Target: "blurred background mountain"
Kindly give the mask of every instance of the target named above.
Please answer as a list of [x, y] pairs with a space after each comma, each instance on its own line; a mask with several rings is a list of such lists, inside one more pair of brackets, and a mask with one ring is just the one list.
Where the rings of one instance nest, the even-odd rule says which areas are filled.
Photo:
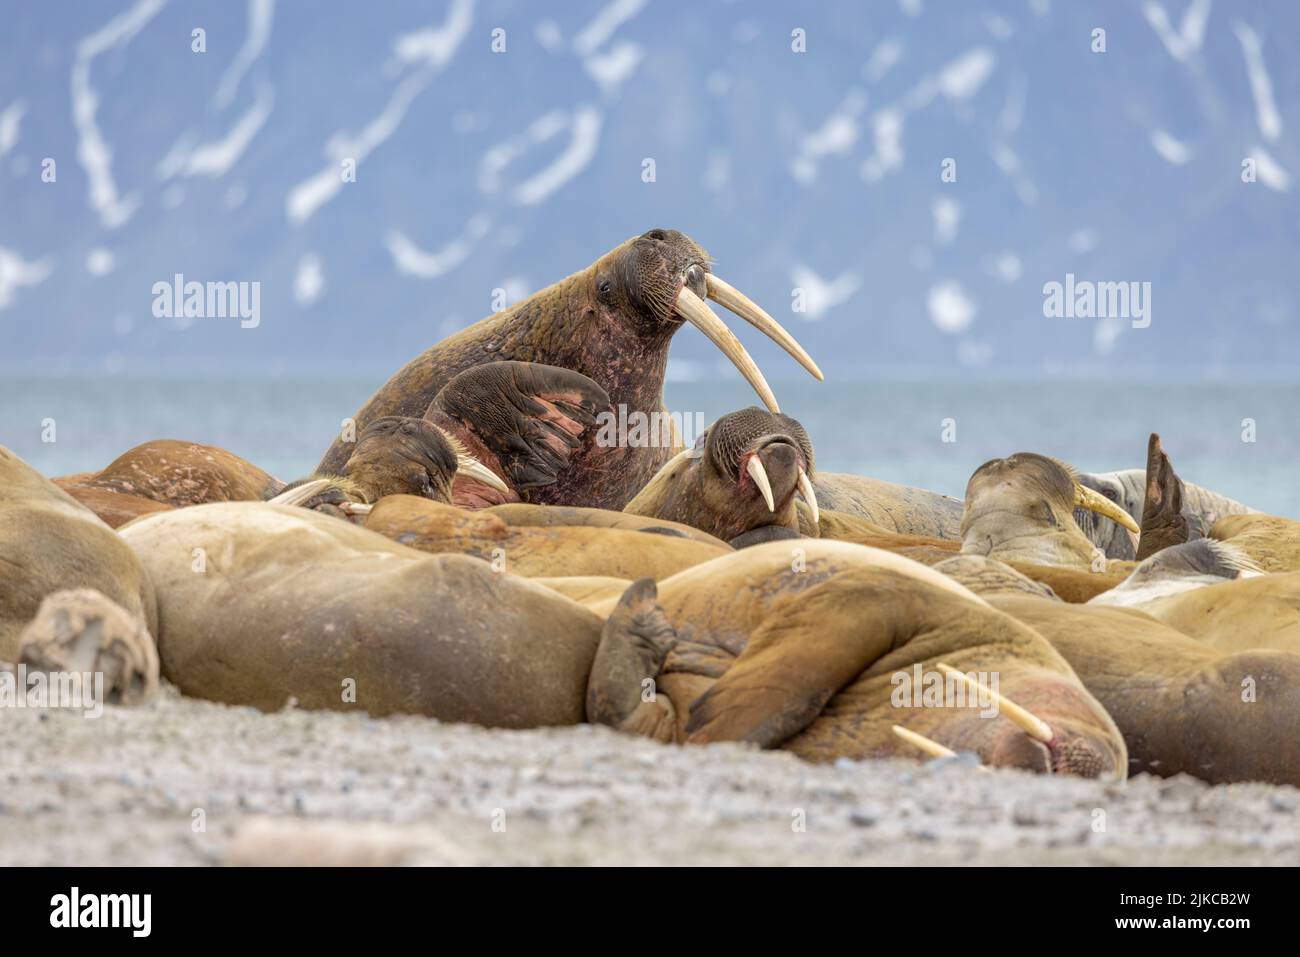
[[[626, 237], [656, 226], [678, 227], [707, 246], [722, 274], [784, 321], [831, 375], [1151, 375], [1202, 379], [1245, 369], [1283, 374], [1300, 366], [1300, 203], [1300, 5], [1291, 0], [1122, 2], [885, 0], [819, 3], [615, 0], [556, 3], [456, 0], [359, 4], [294, 1], [4, 3], [0, 12], [0, 363], [29, 373], [328, 368], [392, 371], [435, 340], [491, 312], [494, 289], [511, 302], [583, 266]], [[250, 330], [229, 319], [155, 319], [151, 287], [179, 272], [188, 280], [261, 282], [261, 325]], [[1152, 324], [1043, 317], [1043, 284], [1066, 277], [1152, 283]], [[720, 376], [718, 353], [690, 329], [673, 344], [675, 381]], [[776, 379], [789, 361], [759, 337], [741, 334]], [[940, 181], [944, 158], [956, 160], [956, 182]], [[356, 159], [356, 182], [342, 182], [342, 160]], [[1244, 158], [1255, 160], [1257, 182], [1242, 183]], [[1105, 29], [1105, 53], [1093, 52], [1093, 29]], [[54, 183], [41, 181], [45, 159], [56, 161]], [[799, 288], [807, 311], [790, 309]]]

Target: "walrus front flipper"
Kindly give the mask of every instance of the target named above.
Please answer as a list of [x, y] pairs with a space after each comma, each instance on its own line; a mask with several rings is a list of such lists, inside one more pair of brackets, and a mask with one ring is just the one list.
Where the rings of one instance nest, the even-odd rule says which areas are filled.
[[628, 587], [605, 623], [588, 681], [586, 700], [587, 721], [670, 742], [675, 736], [675, 710], [670, 699], [654, 686], [668, 651], [676, 641], [676, 633], [660, 606], [654, 579], [646, 577], [638, 580]]
[[[765, 748], [777, 747], [812, 723], [828, 701], [892, 646], [891, 625], [881, 620], [864, 621], [861, 612], [864, 597], [862, 584], [833, 578], [802, 593], [796, 600], [782, 605], [750, 635], [747, 645], [726, 674], [691, 704], [686, 729], [688, 743], [747, 741]], [[881, 595], [872, 594], [867, 604], [882, 600]]]
[[499, 361], [473, 367], [453, 377], [432, 401], [424, 416], [447, 429], [486, 465], [494, 458], [516, 492], [553, 484], [583, 443], [583, 434], [595, 424], [597, 413], [610, 407], [608, 394], [593, 380], [569, 369], [521, 361]]
[[1192, 537], [1186, 517], [1183, 513], [1183, 485], [1164, 450], [1159, 435], [1153, 432], [1149, 439], [1146, 473], [1146, 490], [1142, 516], [1141, 529], [1136, 558], [1140, 562], [1167, 547], [1184, 543]]

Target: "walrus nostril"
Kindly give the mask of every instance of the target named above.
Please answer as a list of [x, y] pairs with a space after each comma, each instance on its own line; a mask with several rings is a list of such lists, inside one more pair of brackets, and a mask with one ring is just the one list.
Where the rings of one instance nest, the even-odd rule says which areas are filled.
[[643, 234], [645, 238], [659, 241], [663, 241], [667, 239], [667, 234], [665, 230], [661, 229], [653, 229]]

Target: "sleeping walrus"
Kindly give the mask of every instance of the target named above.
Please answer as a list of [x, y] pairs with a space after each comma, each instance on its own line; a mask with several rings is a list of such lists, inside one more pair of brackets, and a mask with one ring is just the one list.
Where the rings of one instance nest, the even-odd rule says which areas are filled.
[[[979, 593], [993, 606], [1027, 625], [1052, 644], [1118, 725], [1127, 744], [1131, 773], [1146, 772], [1166, 776], [1187, 773], [1214, 783], [1253, 780], [1300, 785], [1300, 702], [1294, 690], [1300, 681], [1300, 655], [1264, 650], [1229, 653], [1193, 639], [1138, 611], [1104, 606], [1068, 604], [1047, 596], [1003, 562], [965, 555], [960, 561], [939, 567]], [[1238, 583], [1189, 591], [1184, 597], [1203, 596]], [[1239, 582], [1242, 586], [1269, 581], [1268, 577]]]
[[[658, 422], [667, 420], [662, 393], [669, 345], [675, 332], [687, 321], [705, 333], [737, 366], [768, 407], [777, 412], [777, 403], [755, 362], [703, 300], [709, 297], [749, 321], [780, 344], [818, 378], [822, 375], [807, 354], [771, 316], [711, 272], [707, 253], [691, 239], [676, 230], [654, 229], [621, 244], [588, 267], [434, 345], [395, 374], [354, 416], [357, 430], [385, 415], [424, 416], [443, 386], [464, 370], [503, 359], [565, 368], [593, 380], [607, 395], [610, 405]], [[560, 479], [532, 489], [527, 500], [543, 504], [589, 505], [621, 509], [680, 447], [680, 437], [670, 434], [647, 445], [587, 443]], [[342, 437], [331, 444], [316, 471], [336, 474], [350, 454]]]
[[509, 490], [500, 478], [466, 453], [460, 444], [430, 421], [410, 417], [386, 416], [372, 422], [361, 435], [349, 459], [336, 475], [315, 475], [291, 484], [269, 501], [275, 504], [294, 504], [342, 517], [366, 513], [372, 505], [388, 495], [412, 495], [449, 504], [454, 498], [453, 484], [463, 481], [503, 492]]
[[1076, 508], [1098, 512], [1137, 534], [1139, 526], [1119, 505], [1079, 483], [1073, 472], [1062, 463], [1039, 454], [1023, 452], [982, 464], [972, 475], [967, 486], [961, 527], [962, 553], [982, 555], [1003, 561], [1011, 560], [1101, 572], [1106, 570], [1106, 557], [1081, 531], [1073, 516]]
[[[893, 729], [896, 724], [954, 751], [974, 751], [987, 764], [1087, 775], [1124, 774], [1127, 761], [1122, 737], [1102, 707], [1088, 694], [1063, 659], [1037, 633], [999, 612], [958, 583], [924, 566], [886, 552], [838, 542], [803, 540], [762, 544], [694, 567], [659, 583], [638, 581], [619, 599], [591, 605], [608, 618], [587, 691], [587, 719], [668, 742], [747, 741], [817, 761], [917, 754]], [[996, 677], [998, 694], [1033, 713], [1008, 705], [998, 713], [982, 712], [946, 699], [897, 694], [915, 677], [944, 668]]]
[[[460, 555], [428, 555], [340, 519], [302, 508], [243, 502], [206, 505], [145, 516], [124, 527], [120, 534], [156, 585], [159, 607], [157, 642], [162, 674], [187, 695], [274, 711], [294, 698], [302, 708], [364, 711], [374, 715], [410, 713], [499, 727], [530, 727], [581, 722], [587, 673], [601, 633], [602, 621], [588, 610], [550, 590], [511, 574], [497, 574], [486, 561]], [[203, 564], [195, 566], [194, 549], [202, 549]]]

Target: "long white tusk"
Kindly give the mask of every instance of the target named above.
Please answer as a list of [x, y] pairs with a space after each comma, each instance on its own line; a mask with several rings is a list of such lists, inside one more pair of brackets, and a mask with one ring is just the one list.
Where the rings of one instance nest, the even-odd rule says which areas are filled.
[[955, 757], [957, 753], [931, 739], [897, 724], [893, 724], [892, 729], [897, 736], [911, 744], [927, 754], [937, 758]]
[[688, 288], [683, 285], [676, 302], [676, 310], [681, 317], [699, 329], [727, 356], [755, 390], [768, 409], [776, 414], [780, 412], [776, 399], [758, 367], [740, 342], [721, 320], [711, 311], [705, 303]]
[[345, 502], [338, 507], [346, 514], [352, 516], [362, 516], [370, 514], [374, 506], [370, 504], [361, 503]]
[[815, 525], [819, 523], [819, 508], [815, 493], [811, 482], [805, 471], [801, 468], [799, 469], [798, 486], [806, 501], [811, 511], [812, 516], [812, 520]]
[[773, 495], [769, 480], [764, 467], [758, 455], [754, 454], [747, 460], [746, 469], [765, 500], [770, 512], [775, 512]]
[[503, 482], [501, 478], [476, 459], [468, 455], [459, 455], [457, 473], [481, 482], [503, 493], [509, 493], [509, 487]]
[[1094, 490], [1076, 482], [1075, 487], [1075, 506], [1084, 508], [1111, 519], [1132, 533], [1136, 534], [1140, 532], [1140, 528], [1131, 515], [1120, 506]]
[[800, 345], [773, 317], [742, 293], [715, 275], [708, 273], [705, 278], [708, 297], [752, 324], [784, 349], [818, 380], [824, 380], [824, 376], [818, 366]]
[[975, 692], [988, 695], [1001, 713], [1032, 737], [1045, 744], [1050, 744], [1055, 736], [1050, 726], [1031, 712], [1014, 703], [993, 689], [981, 685], [964, 673], [944, 663], [937, 663], [938, 670], [959, 679], [965, 683]]
[[267, 504], [296, 506], [304, 503], [332, 484], [332, 480], [325, 478], [318, 478], [287, 490], [268, 500]]

